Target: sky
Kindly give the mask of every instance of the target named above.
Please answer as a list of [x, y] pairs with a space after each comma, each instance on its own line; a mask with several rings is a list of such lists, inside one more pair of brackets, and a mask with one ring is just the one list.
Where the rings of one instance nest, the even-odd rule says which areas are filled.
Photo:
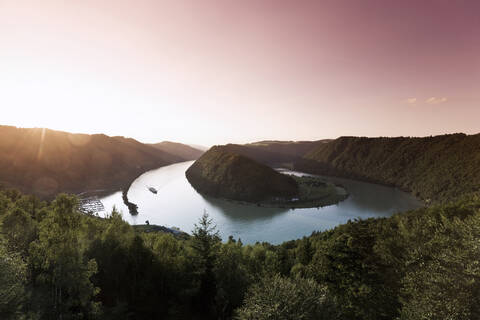
[[73, 132], [129, 136], [143, 142], [168, 140], [204, 145], [249, 142], [268, 139], [285, 140], [314, 140], [348, 135], [365, 136], [424, 136], [456, 132], [479, 133], [480, 127], [480, 1], [453, 0], [242, 0], [130, 0], [68, 0], [0, 0], [0, 124], [24, 127], [44, 127]]

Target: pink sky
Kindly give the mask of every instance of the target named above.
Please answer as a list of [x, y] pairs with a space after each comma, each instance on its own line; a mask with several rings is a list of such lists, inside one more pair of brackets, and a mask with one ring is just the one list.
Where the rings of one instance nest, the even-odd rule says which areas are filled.
[[0, 123], [26, 127], [46, 127], [68, 131], [130, 136], [145, 142], [169, 140], [208, 145], [230, 142], [246, 142], [265, 139], [306, 140], [337, 137], [343, 135], [388, 136], [406, 135], [418, 136], [456, 132], [480, 133], [480, 1], [423, 0], [407, 1], [381, 0], [283, 1], [279, 0], [157, 1], [51, 1], [0, 0], [0, 105], [2, 112]]

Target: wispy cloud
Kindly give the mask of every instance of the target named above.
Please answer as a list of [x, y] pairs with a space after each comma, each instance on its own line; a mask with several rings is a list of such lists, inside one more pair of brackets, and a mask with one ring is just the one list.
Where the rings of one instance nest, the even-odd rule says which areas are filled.
[[438, 104], [443, 103], [447, 101], [447, 98], [445, 97], [431, 97], [426, 100], [425, 99], [425, 103], [430, 104]]
[[431, 97], [425, 100], [422, 100], [422, 98], [410, 97], [411, 98], [407, 98], [402, 102], [410, 105], [415, 106], [418, 104], [427, 104], [434, 105], [443, 103], [447, 101], [448, 99], [445, 97]]
[[417, 98], [408, 98], [404, 101], [408, 104], [415, 104], [417, 102]]

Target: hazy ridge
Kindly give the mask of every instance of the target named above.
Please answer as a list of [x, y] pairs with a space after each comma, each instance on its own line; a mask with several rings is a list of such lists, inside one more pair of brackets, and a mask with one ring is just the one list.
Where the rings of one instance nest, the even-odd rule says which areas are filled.
[[16, 188], [24, 192], [44, 197], [50, 197], [60, 192], [77, 193], [94, 190], [110, 190], [124, 188], [138, 175], [148, 170], [173, 163], [193, 159], [185, 156], [184, 149], [192, 152], [191, 147], [175, 144], [175, 150], [168, 147], [168, 151], [141, 143], [131, 138], [119, 137], [110, 137], [103, 134], [96, 134], [92, 135], [71, 133], [37, 128], [19, 128], [7, 126], [0, 126], [0, 183], [6, 186]]
[[464, 194], [480, 190], [480, 135], [451, 134], [421, 138], [401, 137], [390, 138], [342, 137], [325, 144], [319, 145], [304, 156], [304, 160], [296, 162], [295, 169], [320, 174], [333, 175], [397, 186], [425, 200], [440, 201], [448, 201]]
[[156, 144], [151, 144], [151, 146], [162, 151], [181, 157], [184, 161], [195, 160], [199, 158], [204, 152], [204, 151], [195, 148], [185, 144], [174, 142], [168, 141], [164, 141]]

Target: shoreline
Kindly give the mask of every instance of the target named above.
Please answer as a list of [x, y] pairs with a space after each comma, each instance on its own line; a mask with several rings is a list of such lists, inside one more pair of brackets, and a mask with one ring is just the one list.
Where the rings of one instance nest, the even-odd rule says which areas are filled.
[[[206, 197], [225, 201], [242, 205], [247, 205], [268, 208], [299, 209], [316, 208], [320, 208], [332, 205], [335, 205], [345, 200], [350, 196], [344, 186], [330, 182], [325, 182], [321, 177], [300, 177], [292, 175], [299, 185], [299, 188], [303, 189], [295, 200], [280, 199], [272, 201], [273, 200], [253, 201], [239, 200], [227, 198], [211, 196], [211, 195], [199, 193]], [[327, 193], [317, 197], [308, 198], [311, 191], [322, 191]], [[312, 183], [316, 183], [317, 185], [312, 186]]]
[[292, 171], [306, 174], [318, 177], [325, 177], [345, 179], [355, 181], [383, 186], [388, 187], [395, 188], [412, 196], [416, 199], [424, 205], [422, 206], [428, 207], [436, 203], [432, 199], [423, 197], [417, 192], [415, 192], [407, 187], [406, 187], [390, 182], [383, 181], [379, 179], [370, 178], [359, 174], [355, 174], [334, 169], [326, 169], [322, 167], [312, 167], [309, 161], [307, 165], [305, 162], [297, 162], [299, 163], [294, 163]]
[[339, 198], [325, 203], [318, 203], [314, 201], [306, 202], [308, 201], [302, 202], [301, 201], [295, 202], [281, 203], [259, 202], [251, 202], [231, 199], [225, 198], [219, 198], [211, 196], [205, 195], [203, 196], [232, 203], [248, 206], [252, 206], [268, 208], [294, 209], [302, 209], [317, 208], [321, 208], [337, 204], [347, 199], [350, 196], [347, 194]]

